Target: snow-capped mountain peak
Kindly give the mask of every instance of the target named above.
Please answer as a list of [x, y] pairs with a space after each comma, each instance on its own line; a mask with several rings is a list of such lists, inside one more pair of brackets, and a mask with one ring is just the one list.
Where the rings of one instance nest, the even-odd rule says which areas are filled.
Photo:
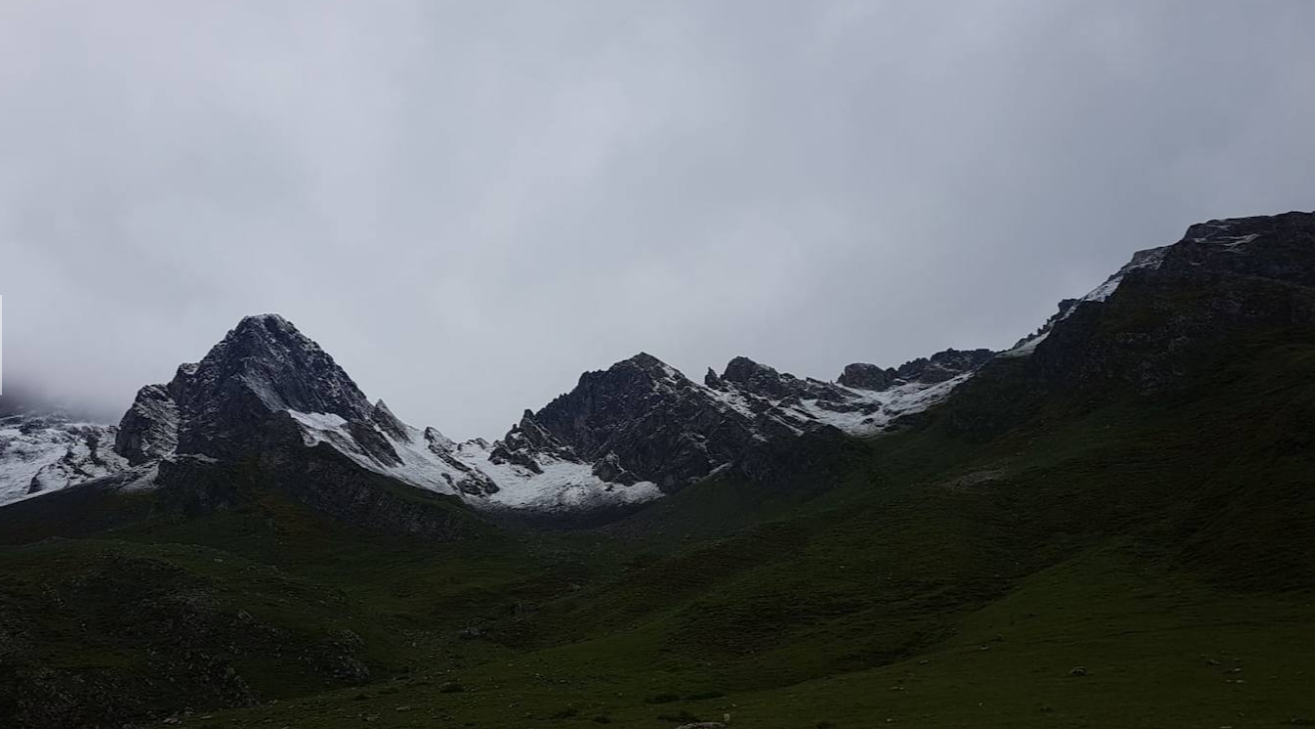
[[989, 352], [959, 353], [953, 350], [887, 370], [868, 365], [851, 365], [841, 378], [854, 386], [796, 377], [740, 356], [699, 384], [651, 354], [641, 352], [602, 371], [583, 373], [576, 387], [536, 412], [529, 411], [499, 440], [456, 443], [434, 428], [416, 428], [399, 419], [381, 399], [372, 403], [328, 353], [281, 315], [268, 314], [244, 318], [198, 362], [180, 365], [171, 382], [144, 386], [118, 425], [49, 431], [31, 467], [19, 467], [19, 453], [37, 448], [31, 440], [9, 435], [5, 499], [29, 492], [37, 472], [64, 475], [40, 481], [56, 487], [136, 469], [135, 483], [145, 483], [148, 474], [190, 479], [195, 472], [178, 468], [156, 469], [156, 464], [244, 462], [295, 449], [330, 448], [361, 469], [416, 488], [455, 497], [477, 507], [551, 510], [622, 506], [645, 502], [735, 464], [760, 445], [830, 426], [854, 434], [876, 433], [901, 415], [918, 411], [943, 398], [989, 356]]

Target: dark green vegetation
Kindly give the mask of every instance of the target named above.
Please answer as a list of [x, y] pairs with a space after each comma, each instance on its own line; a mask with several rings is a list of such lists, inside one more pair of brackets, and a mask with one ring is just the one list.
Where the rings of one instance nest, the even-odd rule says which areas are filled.
[[[257, 489], [235, 506], [192, 518], [152, 507], [150, 495], [111, 497], [131, 520], [41, 526], [30, 511], [22, 520], [31, 538], [70, 529], [76, 538], [48, 538], [0, 550], [0, 714], [11, 727], [153, 724], [175, 712], [184, 725], [223, 727], [504, 727], [673, 726], [700, 718], [749, 727], [866, 727], [888, 723], [922, 727], [1273, 727], [1315, 724], [1315, 331], [1286, 329], [1232, 339], [1211, 356], [1193, 356], [1179, 383], [1151, 394], [1112, 386], [1096, 397], [1082, 388], [1034, 387], [1026, 360], [1000, 360], [940, 411], [900, 433], [868, 441], [808, 438], [780, 458], [800, 465], [763, 485], [724, 478], [702, 483], [619, 523], [589, 531], [535, 532], [478, 527], [463, 541], [440, 544], [362, 533]], [[18, 530], [7, 510], [0, 511], [0, 534]]]

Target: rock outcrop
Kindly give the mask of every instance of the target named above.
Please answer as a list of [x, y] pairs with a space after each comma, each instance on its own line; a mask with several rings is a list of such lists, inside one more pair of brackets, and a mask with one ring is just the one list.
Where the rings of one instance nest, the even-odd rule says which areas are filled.
[[[946, 397], [989, 353], [948, 351], [892, 369], [852, 364], [838, 383], [798, 377], [739, 356], [719, 374], [711, 371], [699, 384], [646, 352], [581, 377], [576, 387], [537, 411], [527, 411], [501, 440], [455, 443], [433, 428], [416, 429], [398, 418], [384, 402], [371, 402], [329, 354], [285, 319], [274, 314], [246, 317], [199, 361], [179, 366], [171, 382], [143, 387], [117, 427], [78, 433], [69, 455], [44, 464], [45, 483], [61, 486], [134, 468], [123, 483], [185, 488], [216, 481], [203, 473], [231, 474], [236, 466], [256, 464], [278, 487], [319, 508], [338, 510], [371, 494], [386, 501], [389, 489], [353, 490], [348, 500], [315, 489], [343, 490], [349, 481], [380, 483], [379, 479], [457, 499], [478, 508], [551, 511], [633, 507], [730, 467], [761, 476], [764, 447], [828, 429], [858, 435], [879, 432], [901, 415], [918, 412]], [[195, 503], [216, 505], [222, 500], [197, 493]], [[302, 468], [304, 483], [297, 483], [292, 467]], [[378, 504], [365, 512], [395, 513]]]
[[668, 493], [725, 468], [759, 461], [754, 452], [765, 445], [827, 428], [857, 435], [879, 432], [901, 415], [918, 412], [942, 399], [992, 355], [987, 349], [970, 352], [947, 351], [891, 370], [863, 364], [849, 365], [839, 384], [797, 377], [741, 356], [731, 360], [720, 375], [710, 369], [700, 385], [652, 355], [642, 353], [602, 371], [584, 373], [573, 391], [558, 397], [538, 412], [529, 412], [495, 448], [496, 458], [532, 465], [540, 453], [593, 463], [595, 475], [610, 482], [649, 481]]
[[133, 404], [121, 420], [114, 443], [114, 450], [134, 465], [157, 460], [176, 451], [178, 436], [178, 405], [167, 385], [156, 384], [143, 387], [138, 392]]
[[1207, 352], [1227, 351], [1217, 345], [1266, 328], [1315, 325], [1315, 213], [1294, 212], [1275, 216], [1217, 220], [1191, 226], [1178, 243], [1137, 253], [1131, 262], [1098, 289], [1066, 306], [1039, 332], [1005, 355], [1028, 356], [1027, 371], [1038, 387], [1104, 387], [1114, 381], [1148, 393], [1168, 388], [1188, 372], [1208, 364]]

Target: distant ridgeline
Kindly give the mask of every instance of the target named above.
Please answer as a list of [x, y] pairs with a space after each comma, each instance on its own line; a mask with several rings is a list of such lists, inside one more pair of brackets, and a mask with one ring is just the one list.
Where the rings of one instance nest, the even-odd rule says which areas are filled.
[[1089, 295], [1065, 301], [1040, 329], [1004, 352], [950, 350], [894, 368], [851, 363], [833, 383], [794, 377], [741, 357], [696, 382], [646, 353], [581, 376], [575, 388], [522, 417], [500, 440], [458, 442], [400, 421], [383, 402], [369, 400], [326, 352], [278, 315], [250, 316], [167, 383], [145, 386], [117, 425], [90, 423], [34, 401], [0, 401], [0, 728], [45, 729], [171, 725], [253, 729], [261, 727], [737, 727], [741, 728], [1315, 726], [1310, 687], [1315, 659], [1315, 213], [1194, 224], [1178, 243], [1141, 252]]
[[[1037, 388], [1063, 381], [1125, 380], [1147, 390], [1172, 382], [1195, 344], [1232, 329], [1310, 322], [1300, 294], [1315, 281], [1311, 213], [1224, 220], [1195, 225], [1174, 245], [1142, 251], [1089, 295], [1062, 302], [1058, 314], [1007, 352], [949, 350], [890, 369], [860, 362], [846, 366], [834, 383], [795, 377], [740, 356], [698, 383], [647, 353], [581, 376], [576, 388], [523, 417], [501, 440], [454, 442], [434, 428], [415, 428], [398, 420], [382, 401], [372, 403], [328, 353], [275, 314], [246, 317], [198, 362], [181, 365], [171, 382], [143, 387], [118, 425], [86, 423], [62, 413], [10, 406], [0, 424], [0, 501], [9, 503], [92, 481], [99, 488], [139, 491], [195, 482], [205, 473], [224, 473], [238, 464], [257, 464], [319, 507], [338, 514], [351, 499], [325, 497], [306, 484], [319, 480], [345, 484], [364, 473], [403, 489], [444, 496], [483, 511], [545, 514], [627, 513], [715, 474], [731, 471], [754, 477], [770, 476], [772, 448], [800, 437], [874, 436], [910, 423], [954, 393], [983, 369], [1005, 360], [1027, 359]], [[1148, 290], [1203, 297], [1201, 305], [1151, 331], [1110, 332], [1110, 319], [1121, 299], [1134, 300]], [[394, 514], [396, 528], [425, 530], [408, 517]]]

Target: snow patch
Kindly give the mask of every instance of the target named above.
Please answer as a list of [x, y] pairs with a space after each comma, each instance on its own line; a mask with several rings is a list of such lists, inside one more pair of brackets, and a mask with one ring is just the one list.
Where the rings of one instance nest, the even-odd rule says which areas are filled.
[[[764, 418], [788, 429], [796, 435], [801, 435], [809, 424], [830, 425], [852, 435], [869, 435], [885, 430], [898, 416], [921, 412], [949, 396], [950, 392], [972, 376], [971, 371], [939, 383], [903, 382], [881, 391], [851, 388], [836, 384], [827, 387], [840, 398], [834, 399], [811, 398], [795, 401], [771, 400], [764, 398], [752, 399], [736, 389], [720, 390], [699, 386], [727, 408], [754, 421]], [[767, 438], [759, 432], [756, 437], [761, 441]]]
[[1242, 247], [1250, 243], [1261, 236], [1258, 234], [1248, 234], [1250, 235], [1228, 238], [1223, 238], [1216, 240], [1223, 246], [1225, 250], [1236, 252]]
[[127, 461], [112, 451], [116, 428], [99, 424], [13, 417], [0, 420], [0, 505], [63, 489], [75, 484], [120, 473], [128, 468]]
[[[805, 400], [795, 410], [801, 410], [820, 422], [833, 426], [853, 435], [867, 435], [885, 430], [897, 417], [922, 412], [947, 398], [952, 391], [972, 377], [973, 373], [969, 372], [939, 383], [906, 382], [878, 392], [842, 388], [854, 397], [847, 402], [845, 411], [839, 411], [828, 408], [821, 400]], [[867, 406], [854, 410], [847, 409], [856, 405]]]
[[1013, 349], [1004, 352], [999, 356], [1011, 358], [1029, 356], [1035, 351], [1036, 347], [1048, 338], [1051, 332], [1049, 331], [1044, 331], [1025, 340]]
[[327, 443], [366, 469], [391, 477], [415, 487], [450, 495], [458, 494], [456, 483], [466, 475], [443, 460], [439, 454], [422, 445], [428, 442], [419, 430], [407, 426], [407, 433], [411, 438], [409, 443], [375, 427], [375, 431], [392, 446], [401, 463], [386, 463], [381, 461], [358, 443], [349, 430], [347, 421], [339, 415], [328, 413], [305, 413], [293, 410], [286, 410], [293, 419], [301, 425], [305, 445], [312, 447], [321, 443]]
[[[645, 481], [629, 486], [604, 482], [593, 474], [591, 464], [565, 460], [541, 454], [537, 460], [542, 474], [515, 464], [492, 462], [489, 458], [492, 447], [486, 441], [476, 440], [456, 445], [432, 428], [422, 431], [405, 425], [410, 442], [376, 429], [389, 443], [402, 461], [400, 465], [381, 462], [358, 444], [349, 431], [347, 421], [338, 415], [325, 413], [305, 413], [289, 410], [289, 414], [301, 425], [305, 444], [309, 446], [328, 443], [362, 467], [416, 487], [458, 497], [474, 506], [546, 510], [640, 503], [663, 496], [655, 484]], [[483, 487], [487, 482], [497, 487], [491, 494]]]
[[1141, 269], [1148, 269], [1155, 270], [1159, 268], [1171, 246], [1163, 247], [1137, 252], [1131, 261], [1098, 287], [1078, 300], [1084, 302], [1102, 302], [1108, 299], [1119, 287], [1129, 272]]
[[591, 464], [540, 454], [536, 461], [543, 473], [536, 473], [525, 467], [510, 463], [495, 463], [489, 459], [491, 447], [481, 441], [469, 441], [459, 445], [453, 455], [468, 466], [478, 469], [491, 478], [500, 490], [486, 497], [489, 503], [508, 508], [557, 510], [568, 508], [580, 509], [594, 506], [641, 503], [659, 498], [663, 495], [655, 483], [644, 482], [628, 485], [605, 482], [594, 475]]

